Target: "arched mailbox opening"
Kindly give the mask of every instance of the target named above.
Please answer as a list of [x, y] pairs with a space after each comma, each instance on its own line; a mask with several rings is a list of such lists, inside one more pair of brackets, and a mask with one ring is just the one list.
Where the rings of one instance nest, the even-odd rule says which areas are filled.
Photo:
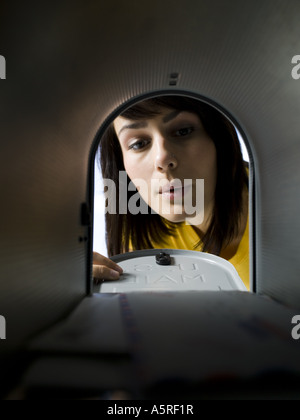
[[[205, 203], [209, 196], [204, 190], [210, 187], [208, 179], [203, 182], [202, 200], [197, 201], [197, 191], [202, 188], [199, 183], [191, 197], [192, 209], [195, 213], [190, 217], [181, 218], [174, 215], [179, 208], [183, 209], [188, 197], [183, 194], [178, 197], [180, 207], [173, 195], [167, 196], [168, 211], [171, 203], [171, 216], [164, 213], [166, 202], [158, 202], [158, 207], [151, 202], [151, 191], [145, 189], [148, 185], [151, 190], [149, 178], [158, 178], [163, 181], [173, 180], [177, 175], [183, 186], [185, 179], [194, 179], [202, 175], [207, 176], [208, 172], [192, 169], [198, 166], [193, 163], [199, 161], [199, 168], [204, 167], [211, 157], [207, 156], [201, 160], [203, 148], [197, 148], [203, 140], [203, 132], [213, 141], [216, 159], [216, 172], [224, 171], [224, 176], [232, 170], [232, 174], [242, 159], [248, 177], [247, 188], [247, 221], [244, 225], [237, 246], [216, 252], [207, 248], [203, 250], [229, 260], [243, 277], [245, 270], [234, 257], [238, 252], [241, 243], [245, 244], [247, 235], [248, 251], [247, 261], [248, 267], [248, 278], [243, 280], [249, 290], [255, 291], [254, 266], [254, 251], [253, 234], [246, 230], [254, 231], [254, 191], [253, 182], [254, 172], [252, 155], [248, 141], [240, 125], [229, 112], [214, 102], [195, 94], [177, 91], [153, 93], [132, 99], [115, 110], [101, 127], [95, 140], [92, 166], [93, 178], [93, 193], [92, 197], [93, 215], [93, 251], [112, 258], [125, 252], [151, 248], [158, 249], [162, 248], [183, 249], [193, 251], [203, 249], [179, 243], [166, 241], [163, 246], [155, 241], [143, 247], [138, 247], [139, 239], [135, 240], [135, 245], [130, 238], [128, 248], [124, 247], [124, 236], [116, 237], [116, 231], [111, 225], [131, 223], [144, 213], [144, 223], [148, 223], [151, 217], [161, 216], [177, 226], [184, 223], [193, 227], [191, 231], [201, 239], [201, 226], [208, 208]], [[230, 183], [225, 183], [220, 194], [220, 180], [223, 176], [217, 178], [214, 191], [219, 191], [219, 196], [223, 194], [223, 201], [225, 208], [229, 200], [234, 201], [238, 194], [231, 189]], [[170, 110], [175, 109], [174, 115], [162, 117], [162, 125], [152, 125], [151, 121], [159, 120], [159, 109], [164, 106]], [[162, 167], [165, 162], [150, 172], [144, 164], [156, 166], [155, 159], [175, 159], [174, 162], [167, 162], [168, 170]], [[219, 128], [220, 120], [226, 127], [224, 131], [229, 130], [234, 139], [224, 146], [227, 134]], [[198, 113], [201, 128], [195, 126], [196, 122], [188, 114]], [[193, 147], [200, 152], [192, 156], [185, 152]], [[196, 148], [192, 138], [196, 138], [197, 129], [199, 141]], [[136, 226], [140, 236], [144, 234], [140, 228], [139, 221]], [[234, 205], [224, 210], [233, 214]], [[199, 104], [199, 109], [193, 110], [193, 104]], [[147, 127], [147, 112], [151, 113], [148, 119], [149, 124]], [[115, 148], [110, 156], [109, 147]], [[158, 109], [151, 114], [152, 106]], [[234, 159], [229, 153], [237, 153]], [[181, 98], [183, 105], [180, 111], [180, 104]], [[135, 174], [139, 182], [132, 178]], [[132, 230], [124, 230], [129, 235]], [[122, 194], [121, 186], [126, 187]], [[202, 206], [202, 211], [195, 211]], [[119, 241], [122, 245], [114, 246]], [[235, 177], [235, 184], [239, 177]], [[192, 172], [187, 171], [188, 166]]]

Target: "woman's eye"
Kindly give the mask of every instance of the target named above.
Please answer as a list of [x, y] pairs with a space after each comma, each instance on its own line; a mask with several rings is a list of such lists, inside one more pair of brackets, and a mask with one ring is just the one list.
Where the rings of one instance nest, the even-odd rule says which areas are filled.
[[191, 134], [194, 130], [194, 128], [192, 127], [185, 127], [183, 128], [182, 128], [176, 131], [175, 134], [176, 136], [181, 137], [187, 136]]
[[130, 145], [129, 145], [128, 149], [131, 150], [137, 151], [142, 149], [147, 146], [148, 142], [147, 140], [140, 140], [135, 142]]

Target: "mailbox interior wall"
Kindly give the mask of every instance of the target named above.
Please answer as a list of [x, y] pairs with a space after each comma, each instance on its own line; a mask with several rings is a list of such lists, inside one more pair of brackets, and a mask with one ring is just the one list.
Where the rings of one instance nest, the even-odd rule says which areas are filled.
[[[6, 58], [7, 77], [0, 85], [1, 159], [1, 260], [0, 311], [7, 320], [7, 340], [0, 349], [10, 351], [32, 335], [62, 318], [80, 301], [87, 291], [87, 242], [83, 240], [89, 232], [80, 224], [80, 205], [88, 200], [92, 177], [91, 164], [96, 147], [95, 139], [103, 122], [120, 106], [128, 101], [153, 92], [187, 92], [205, 97], [230, 113], [246, 135], [253, 156], [255, 222], [254, 229], [255, 250], [253, 257], [258, 292], [269, 295], [288, 305], [299, 307], [300, 297], [299, 219], [300, 149], [299, 126], [300, 104], [300, 82], [291, 77], [292, 57], [300, 52], [299, 0], [234, 0], [136, 1], [124, 2], [120, 0], [95, 2], [86, 0], [56, 5], [45, 2], [39, 5], [22, 2], [16, 9], [12, 3], [4, 6], [1, 21], [0, 53]], [[169, 86], [169, 76], [173, 71], [180, 74], [177, 86]]]

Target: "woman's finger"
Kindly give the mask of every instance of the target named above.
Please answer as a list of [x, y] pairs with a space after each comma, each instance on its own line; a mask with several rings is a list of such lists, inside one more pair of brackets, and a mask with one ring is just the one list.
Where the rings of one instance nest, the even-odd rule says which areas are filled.
[[105, 266], [120, 273], [121, 274], [123, 273], [123, 269], [117, 264], [108, 258], [96, 252], [93, 252], [93, 265]]
[[117, 271], [110, 268], [106, 266], [100, 265], [93, 265], [93, 277], [97, 279], [104, 280], [118, 280], [120, 277], [120, 273]]

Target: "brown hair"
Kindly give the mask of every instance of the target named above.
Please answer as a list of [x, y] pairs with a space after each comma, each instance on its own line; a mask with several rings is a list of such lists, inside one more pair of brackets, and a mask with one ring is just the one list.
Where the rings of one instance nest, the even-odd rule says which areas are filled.
[[[208, 230], [196, 246], [202, 244], [204, 252], [209, 252], [219, 255], [223, 246], [227, 245], [235, 236], [238, 232], [239, 222], [243, 207], [242, 195], [244, 187], [248, 185], [248, 178], [246, 168], [243, 160], [239, 141], [234, 127], [227, 118], [213, 107], [199, 100], [187, 97], [170, 95], [152, 98], [138, 103], [125, 110], [121, 115], [127, 119], [135, 120], [154, 117], [160, 113], [161, 107], [184, 111], [189, 111], [197, 114], [201, 120], [205, 130], [214, 143], [217, 151], [217, 181], [215, 193], [215, 202], [214, 209]], [[167, 221], [157, 214], [153, 214], [149, 208], [148, 214], [141, 214], [132, 215], [129, 211], [125, 214], [118, 214], [119, 198], [119, 171], [125, 171], [121, 148], [112, 123], [100, 140], [100, 161], [103, 178], [113, 180], [117, 188], [117, 214], [106, 214], [106, 239], [108, 255], [111, 256], [129, 251], [130, 242], [134, 250], [153, 248], [152, 241], [162, 243], [166, 236], [174, 234], [176, 225]], [[128, 191], [129, 178], [127, 175], [127, 181], [128, 201], [138, 191]]]

